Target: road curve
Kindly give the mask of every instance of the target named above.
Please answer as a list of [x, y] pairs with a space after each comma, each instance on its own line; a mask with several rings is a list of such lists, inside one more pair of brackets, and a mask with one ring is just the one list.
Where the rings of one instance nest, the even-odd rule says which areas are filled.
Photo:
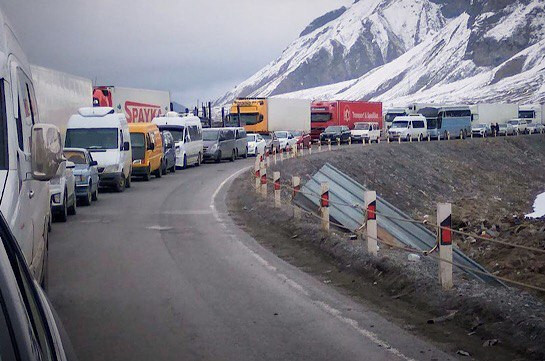
[[226, 213], [225, 195], [231, 180], [254, 161], [248, 160], [193, 168], [147, 182], [133, 182], [133, 187], [122, 194], [102, 193], [98, 202], [91, 207], [78, 207], [78, 214], [65, 224], [54, 224], [49, 247], [49, 294], [70, 336], [80, 360], [360, 360], [446, 360], [450, 357], [303, 272], [279, 259], [234, 225]]

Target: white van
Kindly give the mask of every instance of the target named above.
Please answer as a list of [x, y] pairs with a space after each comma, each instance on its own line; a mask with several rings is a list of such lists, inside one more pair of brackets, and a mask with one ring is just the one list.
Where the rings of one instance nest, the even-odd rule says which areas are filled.
[[355, 122], [354, 125], [354, 129], [351, 130], [351, 136], [353, 141], [366, 142], [370, 142], [374, 141], [377, 142], [380, 137], [381, 133], [378, 122]]
[[202, 125], [200, 120], [197, 116], [191, 115], [180, 115], [175, 112], [169, 112], [164, 116], [154, 118], [152, 122], [156, 124], [161, 131], [167, 130], [171, 133], [175, 141], [176, 155], [176, 168], [185, 168], [189, 165], [199, 166], [203, 160], [203, 152]]
[[65, 142], [66, 148], [83, 148], [88, 150], [98, 165], [100, 187], [112, 187], [118, 192], [122, 192], [131, 186], [132, 156], [129, 128], [124, 114], [116, 113], [112, 107], [87, 107], [79, 109], [78, 114], [72, 115], [68, 121]]
[[388, 131], [388, 138], [391, 140], [396, 140], [400, 138], [408, 141], [412, 139], [418, 139], [422, 140], [428, 136], [427, 127], [427, 120], [423, 115], [417, 114], [415, 115], [403, 116], [399, 116], [394, 119], [391, 126]]
[[63, 159], [60, 132], [54, 125], [39, 124], [39, 115], [29, 63], [8, 23], [0, 11], [0, 189], [0, 211], [18, 242], [33, 276], [39, 281], [44, 281], [47, 263], [48, 231], [51, 216], [50, 209], [49, 180], [55, 176]]

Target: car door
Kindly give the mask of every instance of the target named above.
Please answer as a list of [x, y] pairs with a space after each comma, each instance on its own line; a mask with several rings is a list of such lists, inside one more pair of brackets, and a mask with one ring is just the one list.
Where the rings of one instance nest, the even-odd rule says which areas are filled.
[[33, 121], [30, 104], [30, 99], [26, 90], [26, 76], [22, 70], [15, 64], [13, 64], [11, 74], [13, 100], [15, 108], [17, 141], [16, 147], [16, 161], [18, 184], [18, 194], [12, 220], [8, 220], [16, 236], [20, 243], [21, 248], [27, 262], [31, 268], [33, 275], [37, 276], [36, 268], [39, 246], [36, 242], [36, 238], [34, 234], [34, 224], [40, 212], [40, 209], [34, 209], [33, 205], [37, 191], [35, 182], [28, 176], [31, 168], [30, 163], [30, 132]]

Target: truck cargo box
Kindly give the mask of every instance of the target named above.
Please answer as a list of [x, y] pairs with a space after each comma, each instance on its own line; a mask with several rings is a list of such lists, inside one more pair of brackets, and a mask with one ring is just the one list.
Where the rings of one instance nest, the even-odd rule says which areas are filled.
[[310, 100], [300, 99], [269, 98], [267, 101], [268, 123], [268, 131], [294, 130], [310, 132], [311, 104]]

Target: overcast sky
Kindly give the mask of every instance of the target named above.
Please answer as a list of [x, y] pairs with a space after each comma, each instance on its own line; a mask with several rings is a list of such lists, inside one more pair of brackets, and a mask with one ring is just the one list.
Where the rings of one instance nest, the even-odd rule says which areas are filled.
[[213, 100], [279, 56], [284, 48], [315, 18], [330, 10], [350, 4], [351, 0], [94, 0], [0, 0], [0, 4], [6, 13], [32, 63], [48, 67], [97, 80], [98, 85], [115, 85], [170, 90], [174, 100], [191, 107], [198, 100]]

